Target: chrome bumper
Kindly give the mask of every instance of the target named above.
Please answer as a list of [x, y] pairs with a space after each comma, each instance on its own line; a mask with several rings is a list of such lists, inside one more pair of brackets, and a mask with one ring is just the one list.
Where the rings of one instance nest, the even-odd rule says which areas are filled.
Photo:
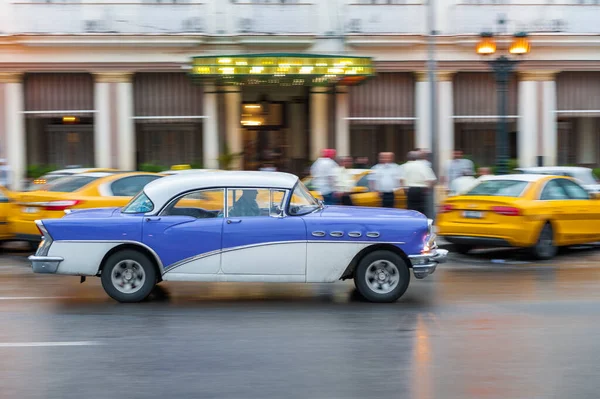
[[32, 267], [34, 273], [43, 273], [47, 274], [56, 273], [59, 265], [64, 259], [62, 257], [44, 256], [39, 256], [33, 255], [28, 257], [31, 263]]
[[415, 255], [409, 255], [409, 259], [411, 262], [414, 276], [418, 279], [422, 279], [431, 274], [436, 270], [437, 264], [446, 262], [448, 251], [444, 249], [437, 249], [437, 248], [423, 254]]

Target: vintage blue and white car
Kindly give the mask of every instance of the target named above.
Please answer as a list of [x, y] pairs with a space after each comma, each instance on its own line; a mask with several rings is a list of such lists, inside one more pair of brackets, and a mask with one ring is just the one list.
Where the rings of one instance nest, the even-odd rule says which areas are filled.
[[119, 302], [143, 301], [160, 281], [294, 282], [321, 283], [353, 279], [358, 290], [366, 299], [376, 302], [391, 302], [401, 297], [409, 286], [410, 268], [416, 278], [423, 278], [434, 272], [438, 263], [445, 260], [448, 251], [437, 248], [431, 221], [418, 212], [395, 209], [325, 206], [313, 197], [297, 176], [276, 172], [223, 171], [171, 176], [151, 182], [123, 208], [90, 209], [73, 211], [58, 219], [35, 221], [44, 238], [35, 254], [29, 258], [34, 272], [82, 276], [99, 276], [106, 293]]

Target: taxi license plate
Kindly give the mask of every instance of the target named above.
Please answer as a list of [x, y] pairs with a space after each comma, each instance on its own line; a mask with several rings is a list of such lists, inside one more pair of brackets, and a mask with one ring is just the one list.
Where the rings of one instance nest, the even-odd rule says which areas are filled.
[[36, 213], [38, 212], [38, 208], [34, 207], [24, 207], [23, 209], [23, 213], [31, 214]]
[[462, 213], [465, 218], [478, 219], [479, 219], [483, 217], [483, 213], [479, 211], [466, 211]]

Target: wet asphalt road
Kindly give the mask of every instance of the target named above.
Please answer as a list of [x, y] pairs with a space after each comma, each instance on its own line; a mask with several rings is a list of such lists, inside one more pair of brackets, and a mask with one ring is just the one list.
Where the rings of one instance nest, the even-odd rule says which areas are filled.
[[356, 296], [352, 282], [325, 285], [162, 283], [152, 301], [131, 305], [119, 305], [106, 297], [97, 278], [80, 285], [78, 278], [33, 275], [27, 267], [23, 253], [0, 256], [0, 399], [58, 398], [324, 398], [600, 398], [600, 248], [569, 250], [551, 262], [534, 263], [515, 251], [480, 252], [467, 257], [458, 256], [424, 281], [412, 280], [407, 294], [397, 303], [388, 305], [364, 303]]

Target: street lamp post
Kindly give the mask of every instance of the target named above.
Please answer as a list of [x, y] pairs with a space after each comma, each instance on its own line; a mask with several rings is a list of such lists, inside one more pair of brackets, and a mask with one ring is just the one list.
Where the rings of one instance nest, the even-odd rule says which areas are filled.
[[[496, 174], [506, 174], [510, 171], [508, 170], [509, 150], [509, 143], [507, 122], [508, 96], [508, 85], [513, 72], [519, 60], [511, 59], [504, 55], [502, 55], [497, 58], [488, 62], [494, 73], [497, 89], [497, 95], [498, 119], [496, 135], [496, 165], [497, 169]], [[509, 49], [509, 54], [521, 55], [529, 52], [530, 46], [525, 33], [515, 34]], [[477, 53], [484, 55], [494, 54], [496, 51], [496, 44], [491, 33], [483, 33], [477, 47]]]

